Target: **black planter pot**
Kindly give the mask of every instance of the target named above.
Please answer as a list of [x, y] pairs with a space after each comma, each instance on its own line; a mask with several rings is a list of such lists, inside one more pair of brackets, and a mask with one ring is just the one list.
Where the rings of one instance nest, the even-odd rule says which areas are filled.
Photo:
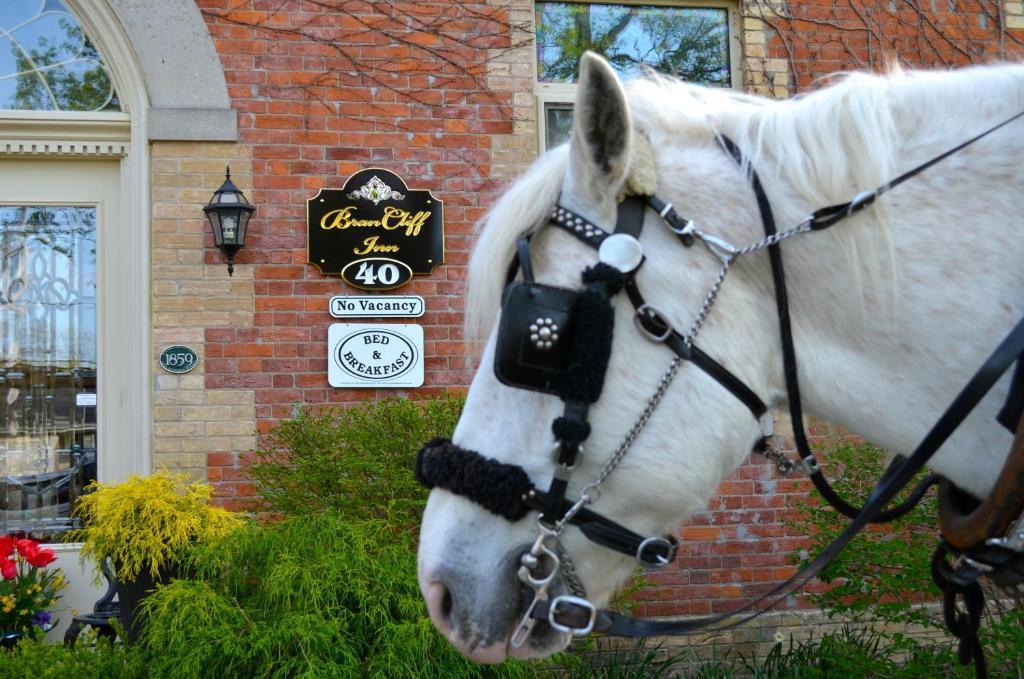
[[17, 644], [26, 635], [20, 631], [3, 631], [0, 635], [0, 647], [7, 649], [13, 649]]
[[165, 568], [161, 568], [158, 577], [154, 579], [148, 570], [143, 570], [133, 581], [127, 582], [118, 581], [117, 587], [120, 610], [120, 620], [128, 637], [127, 642], [131, 644], [136, 642], [144, 625], [144, 617], [139, 609], [140, 603], [159, 585], [166, 584], [172, 577], [176, 577], [177, 573]]

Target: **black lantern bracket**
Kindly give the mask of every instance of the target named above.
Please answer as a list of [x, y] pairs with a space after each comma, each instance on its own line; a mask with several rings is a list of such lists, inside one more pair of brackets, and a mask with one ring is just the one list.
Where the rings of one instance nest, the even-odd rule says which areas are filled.
[[249, 219], [256, 209], [254, 205], [248, 203], [243, 193], [231, 179], [229, 165], [226, 169], [226, 179], [216, 191], [210, 201], [203, 209], [211, 228], [216, 246], [223, 252], [227, 259], [229, 277], [233, 274], [233, 261], [236, 254], [244, 245]]

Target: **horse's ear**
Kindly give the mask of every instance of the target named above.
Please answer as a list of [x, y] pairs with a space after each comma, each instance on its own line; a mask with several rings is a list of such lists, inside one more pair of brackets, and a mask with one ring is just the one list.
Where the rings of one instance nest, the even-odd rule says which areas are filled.
[[596, 185], [616, 191], [624, 180], [629, 161], [632, 127], [630, 114], [622, 84], [607, 61], [593, 52], [586, 51], [581, 58], [578, 88], [575, 105], [571, 149], [571, 164], [574, 175], [586, 185]]

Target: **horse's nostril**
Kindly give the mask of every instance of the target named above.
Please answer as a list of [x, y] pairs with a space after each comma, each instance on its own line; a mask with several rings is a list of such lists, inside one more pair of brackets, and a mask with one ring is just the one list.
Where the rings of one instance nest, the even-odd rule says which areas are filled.
[[453, 597], [447, 586], [440, 582], [434, 581], [429, 584], [424, 592], [429, 615], [434, 624], [443, 634], [447, 634], [450, 628], [448, 620], [454, 605]]
[[449, 617], [451, 613], [453, 605], [453, 599], [450, 590], [445, 586], [441, 606], [441, 612], [445, 619]]

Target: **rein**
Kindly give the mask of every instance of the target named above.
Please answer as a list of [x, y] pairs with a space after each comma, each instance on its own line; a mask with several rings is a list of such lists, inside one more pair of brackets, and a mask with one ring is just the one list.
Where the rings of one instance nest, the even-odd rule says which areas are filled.
[[[518, 521], [531, 511], [538, 511], [539, 536], [522, 559], [517, 578], [533, 591], [533, 599], [509, 640], [515, 648], [525, 643], [536, 623], [542, 621], [559, 631], [581, 635], [596, 631], [631, 637], [685, 634], [706, 628], [725, 629], [747, 622], [773, 607], [820, 572], [868, 523], [889, 521], [909, 512], [940, 477], [933, 475], [922, 480], [902, 503], [886, 510], [886, 505], [905, 487], [1012, 364], [1024, 354], [1024, 319], [1013, 329], [980, 368], [909, 457], [895, 459], [861, 508], [848, 504], [828, 485], [806, 440], [780, 242], [800, 234], [828, 228], [871, 205], [882, 194], [1024, 115], [1023, 111], [875, 189], [859, 194], [849, 202], [820, 209], [794, 228], [779, 232], [761, 182], [732, 140], [716, 134], [719, 144], [746, 172], [766, 231], [762, 240], [741, 249], [699, 229], [656, 196], [628, 197], [621, 203], [612, 235], [559, 204], [553, 211], [550, 222], [598, 251], [600, 263], [583, 271], [584, 291], [572, 291], [539, 284], [533, 278], [527, 237], [520, 240], [510, 269], [496, 348], [495, 370], [499, 380], [511, 386], [557, 395], [565, 402], [564, 414], [553, 422], [555, 471], [547, 492], [534, 487], [521, 466], [500, 463], [438, 438], [423, 446], [416, 461], [416, 476], [427, 488], [440, 487], [465, 497], [509, 521]], [[754, 601], [733, 611], [679, 622], [638, 619], [595, 607], [587, 598], [573, 566], [557, 539], [569, 524], [576, 525], [592, 541], [636, 558], [645, 568], [660, 567], [673, 560], [678, 542], [671, 536], [645, 537], [587, 508], [649, 420], [684, 360], [693, 362], [748, 407], [763, 433], [754, 451], [767, 455], [784, 475], [801, 468], [828, 502], [852, 519], [846, 530], [799, 572]], [[773, 429], [770, 410], [744, 382], [695, 346], [695, 340], [735, 259], [767, 248], [775, 287], [788, 401], [800, 460], [795, 462], [767, 446]], [[571, 475], [589, 432], [588, 406], [599, 399], [610, 353], [614, 322], [610, 299], [623, 289], [632, 304], [636, 328], [650, 341], [664, 344], [676, 354], [637, 421], [595, 479], [584, 487], [575, 503], [565, 497]], [[641, 293], [634, 276], [645, 260], [638, 240], [646, 206], [654, 209], [687, 248], [699, 239], [721, 262], [721, 269], [689, 329], [681, 334]], [[984, 661], [976, 635], [980, 612], [976, 579], [964, 583], [963, 559], [973, 556], [942, 543], [932, 562], [937, 582], [947, 582], [947, 619], [961, 642], [961, 660], [975, 660], [979, 676], [984, 676]], [[1024, 564], [1017, 543], [1001, 536], [989, 541], [988, 562]], [[552, 595], [560, 569], [572, 594]], [[955, 616], [956, 597], [963, 597], [968, 612], [960, 619]], [[947, 552], [960, 558], [950, 567], [944, 562]]]

